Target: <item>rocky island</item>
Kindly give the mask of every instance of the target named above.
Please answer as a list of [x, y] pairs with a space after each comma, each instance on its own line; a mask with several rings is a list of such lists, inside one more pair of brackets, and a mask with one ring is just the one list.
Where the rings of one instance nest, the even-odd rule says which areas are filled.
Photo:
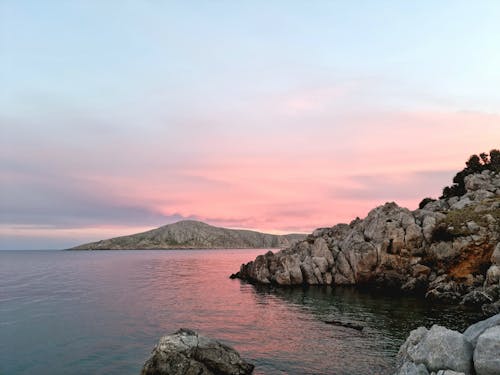
[[304, 234], [295, 234], [279, 235], [263, 233], [249, 230], [238, 230], [212, 226], [202, 222], [193, 220], [184, 220], [141, 233], [98, 241], [77, 246], [69, 250], [136, 250], [159, 249], [220, 249], [281, 248], [289, 246], [296, 242], [305, 238]]
[[391, 202], [375, 208], [363, 219], [357, 218], [348, 224], [338, 224], [332, 227], [317, 229], [305, 239], [277, 253], [269, 252], [242, 266], [239, 271], [231, 276], [256, 283], [284, 286], [301, 285], [352, 285], [390, 288], [407, 293], [418, 293], [430, 299], [480, 306], [488, 316], [500, 311], [500, 151], [494, 149], [488, 154], [474, 155], [466, 162], [466, 167], [455, 176], [453, 185], [445, 188], [440, 199], [425, 198], [414, 212]]

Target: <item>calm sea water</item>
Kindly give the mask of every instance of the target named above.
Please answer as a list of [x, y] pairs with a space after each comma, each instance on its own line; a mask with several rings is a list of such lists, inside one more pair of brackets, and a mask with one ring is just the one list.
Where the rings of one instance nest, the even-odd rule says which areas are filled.
[[[184, 251], [111, 251], [89, 252], [44, 251], [0, 252], [0, 374], [137, 374], [160, 336], [170, 333], [181, 327], [193, 328], [208, 336], [220, 339], [236, 348], [243, 357], [256, 364], [256, 374], [390, 374], [395, 354], [410, 330], [418, 326], [439, 323], [460, 329], [477, 318], [472, 312], [440, 305], [438, 309], [417, 299], [375, 295], [350, 289], [320, 287], [291, 289], [258, 288], [227, 277], [244, 263], [265, 250], [212, 250]], [[324, 324], [323, 320], [328, 318], [364, 324], [366, 328], [363, 332]]]

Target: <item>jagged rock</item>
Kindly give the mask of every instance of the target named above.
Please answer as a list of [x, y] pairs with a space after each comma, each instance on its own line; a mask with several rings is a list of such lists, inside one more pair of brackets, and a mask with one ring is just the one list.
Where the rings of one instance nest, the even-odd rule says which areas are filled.
[[487, 293], [481, 290], [474, 290], [466, 294], [462, 299], [461, 304], [471, 306], [484, 305], [482, 304], [492, 303], [495, 299]]
[[420, 275], [428, 276], [431, 272], [431, 271], [430, 267], [420, 264], [416, 264], [413, 268], [413, 276], [415, 277], [422, 276]]
[[438, 219], [434, 216], [432, 215], [428, 215], [424, 217], [422, 226], [422, 230], [424, 237], [427, 242], [431, 242], [433, 233], [437, 220]]
[[472, 204], [472, 202], [469, 197], [464, 197], [452, 205], [450, 207], [451, 210], [458, 210], [463, 209], [468, 206]]
[[465, 330], [463, 334], [467, 339], [475, 347], [478, 339], [480, 335], [488, 329], [495, 326], [500, 326], [500, 313], [487, 319], [474, 324], [470, 326]]
[[474, 366], [477, 375], [496, 375], [500, 374], [500, 327], [499, 325], [486, 329], [479, 337], [473, 354]]
[[428, 251], [428, 255], [438, 260], [442, 260], [452, 258], [457, 256], [459, 250], [453, 247], [453, 242], [438, 242], [436, 243], [432, 243]]
[[488, 175], [478, 174], [473, 174], [468, 176], [466, 176], [464, 180], [466, 189], [468, 191], [487, 190], [492, 188], [491, 180]]
[[482, 311], [485, 316], [492, 316], [500, 313], [500, 301], [495, 301], [497, 302], [482, 305]]
[[475, 233], [479, 232], [481, 228], [478, 224], [473, 221], [467, 221], [466, 224], [468, 229], [471, 233]]
[[215, 340], [204, 337], [191, 330], [186, 329], [182, 329], [171, 335], [162, 337], [141, 371], [141, 375], [247, 375], [253, 372], [254, 366], [241, 359], [240, 355], [232, 348]]
[[422, 209], [411, 211], [392, 202], [372, 209], [364, 219], [357, 218], [348, 224], [339, 224], [329, 228], [319, 228], [305, 239], [282, 251], [257, 257], [255, 261], [242, 265], [236, 276], [257, 283], [288, 285], [310, 284], [315, 285], [354, 285], [369, 284], [400, 289], [406, 292], [420, 293], [428, 298], [475, 305], [488, 305], [487, 309], [495, 309], [494, 303], [500, 298], [500, 293], [489, 293], [488, 288], [500, 285], [500, 224], [500, 187], [500, 174], [482, 172], [479, 177], [468, 176], [468, 189], [464, 196], [438, 200], [428, 204]]
[[437, 371], [445, 369], [471, 374], [473, 348], [470, 342], [461, 333], [434, 324], [429, 331], [425, 327], [420, 327], [412, 332], [406, 341], [401, 347], [397, 355], [398, 368], [402, 368], [407, 361], [417, 365], [423, 364], [428, 371]]
[[486, 276], [485, 284], [487, 285], [491, 285], [500, 283], [500, 266], [496, 265], [492, 265], [488, 270]]
[[411, 362], [405, 362], [398, 370], [394, 375], [429, 375], [429, 373], [426, 368], [423, 364], [420, 364], [416, 365], [415, 363]]

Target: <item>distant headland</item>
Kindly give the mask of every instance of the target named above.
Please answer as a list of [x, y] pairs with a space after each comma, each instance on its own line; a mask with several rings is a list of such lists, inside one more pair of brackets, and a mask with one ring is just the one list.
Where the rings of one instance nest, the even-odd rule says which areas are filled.
[[125, 250], [172, 249], [226, 249], [281, 248], [290, 246], [305, 238], [305, 234], [295, 234], [277, 235], [248, 230], [240, 230], [218, 227], [194, 220], [184, 220], [148, 231], [131, 235], [118, 237], [85, 244], [74, 247], [68, 250]]

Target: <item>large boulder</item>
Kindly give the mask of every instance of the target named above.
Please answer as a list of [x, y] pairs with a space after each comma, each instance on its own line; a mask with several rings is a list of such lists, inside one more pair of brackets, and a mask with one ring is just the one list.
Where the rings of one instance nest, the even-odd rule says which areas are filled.
[[467, 339], [475, 347], [477, 343], [479, 336], [483, 333], [488, 329], [495, 326], [500, 326], [500, 314], [491, 317], [485, 320], [483, 320], [470, 326], [465, 330], [463, 334]]
[[435, 325], [428, 330], [422, 326], [412, 332], [406, 341], [401, 347], [397, 358], [398, 366], [398, 370], [397, 374], [404, 374], [403, 370], [408, 362], [417, 365], [423, 364], [429, 372], [443, 370], [451, 370], [467, 374], [471, 374], [472, 370], [472, 362], [473, 348], [471, 344], [463, 335], [456, 331], [450, 330], [441, 326]]
[[171, 335], [162, 337], [143, 367], [140, 375], [247, 375], [253, 372], [254, 366], [243, 360], [237, 352], [232, 348], [215, 340], [202, 336], [191, 330], [187, 329], [181, 329]]
[[469, 175], [464, 178], [466, 190], [470, 192], [480, 190], [491, 190], [494, 186], [489, 175], [490, 174], [473, 174]]
[[473, 357], [474, 361], [474, 367], [477, 375], [496, 375], [500, 374], [500, 326], [497, 325], [489, 328], [479, 336]]
[[429, 330], [424, 327], [420, 327], [412, 331], [406, 341], [400, 348], [397, 357], [397, 369], [395, 375], [472, 375], [500, 375], [500, 314], [497, 315], [470, 326], [463, 334], [435, 325]]

